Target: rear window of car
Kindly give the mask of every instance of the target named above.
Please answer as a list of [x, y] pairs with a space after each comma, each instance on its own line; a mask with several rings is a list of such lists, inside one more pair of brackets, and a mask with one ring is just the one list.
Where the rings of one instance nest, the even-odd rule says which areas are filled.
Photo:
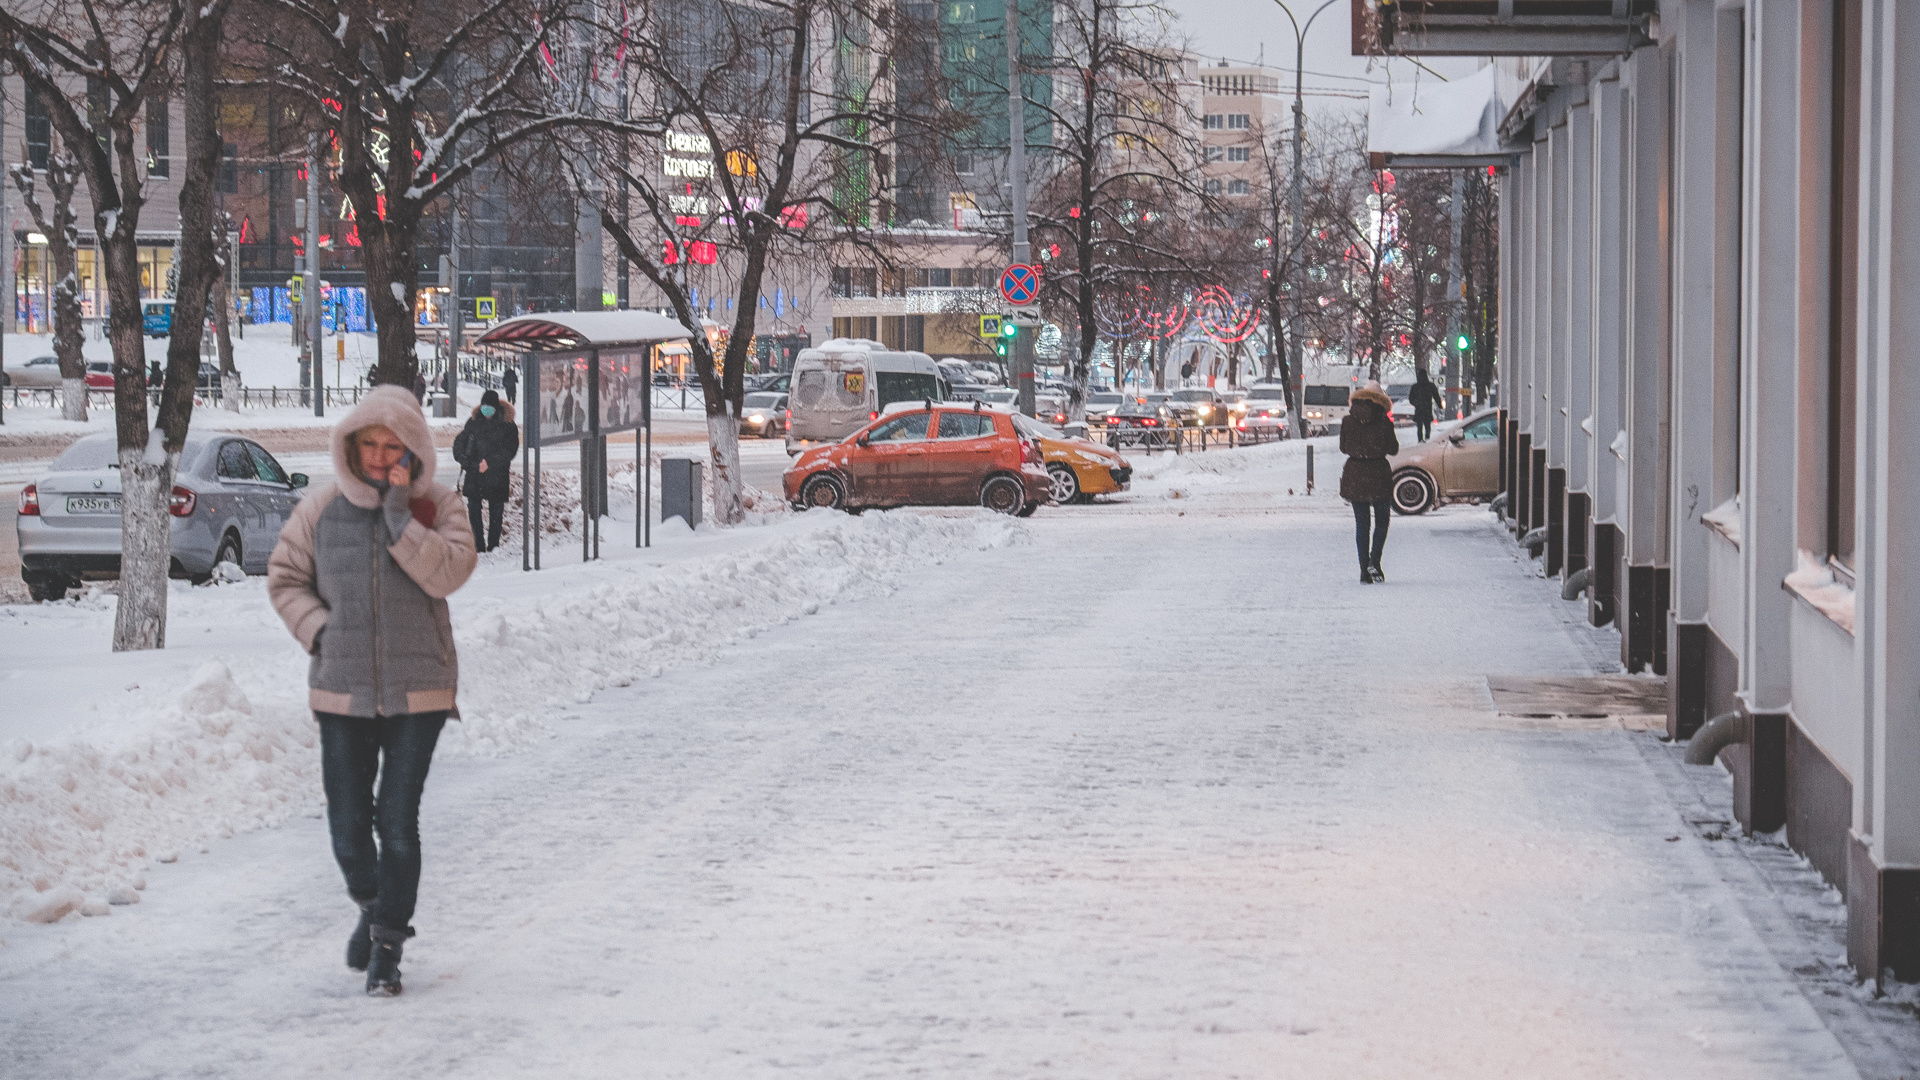
[[88, 439], [77, 442], [71, 446], [54, 461], [53, 469], [63, 471], [95, 469], [118, 463], [116, 441], [110, 437], [97, 440]]
[[1110, 406], [1119, 404], [1123, 399], [1121, 395], [1113, 393], [1105, 393], [1101, 394], [1092, 394], [1087, 397], [1087, 404], [1095, 406]]
[[1317, 386], [1309, 385], [1304, 388], [1304, 402], [1308, 405], [1333, 406], [1347, 406], [1349, 399], [1350, 388], [1343, 386]]
[[776, 393], [763, 393], [746, 394], [742, 401], [745, 407], [772, 408], [779, 407], [783, 395]]
[[944, 396], [940, 388], [938, 380], [933, 374], [906, 372], [883, 372], [877, 373], [878, 408], [883, 409], [892, 402], [918, 400], [943, 400]]
[[1247, 396], [1249, 400], [1285, 400], [1285, 392], [1283, 388], [1257, 388], [1250, 391]]
[[1183, 402], [1194, 402], [1211, 400], [1211, 391], [1201, 390], [1181, 390], [1173, 393], [1172, 400]]

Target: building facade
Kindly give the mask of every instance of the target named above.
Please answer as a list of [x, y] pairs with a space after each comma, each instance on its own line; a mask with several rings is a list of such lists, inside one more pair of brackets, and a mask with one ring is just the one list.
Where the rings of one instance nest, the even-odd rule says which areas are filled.
[[1920, 9], [1891, 0], [1637, 0], [1605, 13], [1499, 23], [1413, 2], [1397, 6], [1382, 37], [1390, 51], [1495, 55], [1524, 88], [1501, 127], [1512, 162], [1502, 181], [1500, 400], [1507, 410], [1505, 488], [1515, 533], [1539, 550], [1547, 572], [1584, 591], [1592, 623], [1618, 626], [1624, 666], [1667, 676], [1669, 734], [1732, 740], [1719, 757], [1734, 777], [1735, 812], [1750, 835], [1779, 832], [1846, 897], [1850, 960], [1863, 980], [1920, 980], [1920, 593], [1907, 577], [1920, 544], [1920, 368], [1909, 355], [1920, 320], [1920, 67]]

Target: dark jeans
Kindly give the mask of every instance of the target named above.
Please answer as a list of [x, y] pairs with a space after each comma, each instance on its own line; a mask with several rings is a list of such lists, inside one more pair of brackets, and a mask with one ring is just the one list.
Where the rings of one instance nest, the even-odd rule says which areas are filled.
[[[1377, 564], [1382, 556], [1392, 513], [1392, 505], [1389, 500], [1371, 503], [1353, 502], [1352, 506], [1356, 522], [1357, 553], [1363, 567]], [[1372, 518], [1371, 539], [1369, 535], [1369, 512]]]
[[397, 717], [364, 718], [316, 712], [321, 731], [324, 788], [333, 850], [355, 901], [375, 900], [371, 913], [373, 925], [394, 929], [408, 928], [416, 903], [421, 861], [418, 821], [420, 801], [431, 760], [447, 712], [429, 712]]
[[[506, 497], [504, 493], [498, 495], [477, 493], [467, 495], [470, 522], [477, 548], [482, 551], [488, 551], [498, 546], [501, 536]], [[488, 532], [482, 533], [482, 501], [488, 504]], [[475, 483], [474, 478], [479, 474], [470, 472], [468, 483], [470, 487]]]
[[1422, 419], [1416, 415], [1414, 424], [1418, 441], [1423, 442], [1430, 437], [1434, 420], [1430, 417]]
[[510, 404], [516, 403], [516, 399], [517, 383], [512, 382], [508, 382], [503, 384], [504, 395]]

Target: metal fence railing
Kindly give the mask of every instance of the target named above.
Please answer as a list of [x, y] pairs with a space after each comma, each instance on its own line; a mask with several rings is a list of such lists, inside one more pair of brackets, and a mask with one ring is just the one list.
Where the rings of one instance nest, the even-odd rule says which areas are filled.
[[[262, 387], [243, 387], [234, 392], [241, 408], [311, 407], [314, 391], [304, 388]], [[5, 389], [8, 408], [25, 406], [58, 409], [63, 405], [64, 391], [60, 388], [14, 387]], [[356, 404], [367, 389], [362, 385], [324, 388], [325, 402], [328, 406]], [[87, 393], [89, 410], [112, 410], [115, 404], [114, 391], [109, 389], [90, 389]], [[219, 388], [203, 388], [195, 392], [196, 406], [219, 406], [227, 395]], [[150, 406], [157, 407], [158, 393], [149, 393]]]
[[1105, 434], [1105, 443], [1115, 449], [1131, 447], [1150, 453], [1169, 451], [1179, 454], [1217, 449], [1227, 449], [1278, 441], [1289, 437], [1283, 429], [1264, 429], [1244, 430], [1231, 426], [1218, 426], [1152, 428], [1128, 426], [1109, 427]]

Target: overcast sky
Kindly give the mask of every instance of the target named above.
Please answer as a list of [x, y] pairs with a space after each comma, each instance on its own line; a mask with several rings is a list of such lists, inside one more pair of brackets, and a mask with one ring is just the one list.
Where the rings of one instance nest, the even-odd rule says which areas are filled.
[[[1259, 63], [1291, 74], [1295, 61], [1295, 39], [1291, 24], [1276, 0], [1164, 0], [1180, 17], [1193, 48], [1211, 65], [1223, 57], [1235, 62]], [[1351, 55], [1351, 0], [1336, 0], [1313, 22], [1305, 46], [1304, 78], [1308, 110], [1349, 107], [1364, 114], [1368, 83], [1436, 78], [1406, 59], [1376, 60]], [[1479, 60], [1435, 58], [1424, 62], [1433, 71], [1450, 78], [1477, 70]], [[1288, 0], [1295, 13], [1304, 20], [1322, 0]], [[1285, 89], [1291, 91], [1291, 79], [1285, 79]]]

